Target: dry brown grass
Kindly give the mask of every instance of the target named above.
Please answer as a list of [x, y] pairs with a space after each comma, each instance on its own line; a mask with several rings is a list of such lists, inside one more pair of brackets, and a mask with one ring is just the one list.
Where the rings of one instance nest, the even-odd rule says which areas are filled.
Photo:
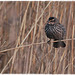
[[[41, 73], [48, 74], [46, 73], [53, 74], [70, 74], [75, 73], [75, 40], [74, 42], [75, 38], [75, 12], [74, 5], [75, 7], [75, 2], [56, 2], [50, 1], [52, 2], [44, 1], [40, 2], [42, 1], [37, 2], [33, 1], [20, 2], [16, 1], [18, 2], [0, 2], [0, 72], [3, 73], [33, 73], [38, 74], [36, 73]], [[45, 34], [44, 29], [46, 22], [50, 16], [52, 16], [57, 17], [60, 21], [66, 28], [67, 33], [66, 34], [66, 38], [63, 40], [61, 40], [66, 42], [66, 47], [64, 48], [60, 48], [56, 49], [52, 46], [55, 41], [51, 41], [51, 44], [49, 45], [46, 43], [48, 39]]]

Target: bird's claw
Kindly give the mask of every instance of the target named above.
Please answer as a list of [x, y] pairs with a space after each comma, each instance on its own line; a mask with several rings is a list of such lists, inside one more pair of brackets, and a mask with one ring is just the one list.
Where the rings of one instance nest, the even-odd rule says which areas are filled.
[[50, 45], [50, 41], [52, 40], [47, 41], [48, 44]]

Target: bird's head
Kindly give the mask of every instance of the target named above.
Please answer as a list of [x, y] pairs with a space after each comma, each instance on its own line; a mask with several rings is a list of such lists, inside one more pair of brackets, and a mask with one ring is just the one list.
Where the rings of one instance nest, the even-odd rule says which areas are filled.
[[54, 17], [50, 17], [47, 22], [49, 24], [55, 24], [59, 23], [59, 20], [58, 19]]

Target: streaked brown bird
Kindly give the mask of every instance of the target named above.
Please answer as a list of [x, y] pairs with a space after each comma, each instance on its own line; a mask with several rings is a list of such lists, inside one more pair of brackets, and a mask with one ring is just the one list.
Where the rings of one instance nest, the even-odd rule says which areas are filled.
[[54, 39], [54, 41], [59, 40], [58, 42], [54, 42], [53, 45], [53, 47], [57, 48], [61, 47], [65, 47], [67, 45], [62, 41], [60, 40], [63, 40], [66, 33], [66, 31], [65, 27], [61, 24], [60, 24], [58, 19], [54, 17], [50, 17], [47, 22], [46, 26], [45, 27], [45, 31], [46, 35], [50, 40], [48, 42], [52, 39]]

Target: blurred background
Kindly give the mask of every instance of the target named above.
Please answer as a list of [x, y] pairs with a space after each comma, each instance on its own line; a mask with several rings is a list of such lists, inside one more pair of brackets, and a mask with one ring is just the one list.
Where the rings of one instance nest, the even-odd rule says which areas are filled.
[[[6, 2], [2, 1], [4, 2], [0, 2], [0, 73], [33, 73], [37, 74], [38, 73], [45, 74], [49, 73], [50, 74], [70, 74], [75, 73], [75, 36], [75, 12], [74, 5], [75, 7], [75, 2], [71, 2], [65, 1], [66, 2], [56, 1], [36, 1], [23, 1], [25, 2], [19, 1], [21, 2], [17, 1], [13, 2], [12, 1]], [[47, 41], [50, 40], [46, 37], [44, 28], [47, 21], [50, 16], [53, 16], [58, 18], [60, 22], [60, 23], [64, 25], [66, 29], [66, 34], [65, 39], [67, 40], [64, 40], [66, 44], [66, 47], [64, 48], [53, 48], [53, 44], [52, 41], [50, 45], [47, 44]]]

